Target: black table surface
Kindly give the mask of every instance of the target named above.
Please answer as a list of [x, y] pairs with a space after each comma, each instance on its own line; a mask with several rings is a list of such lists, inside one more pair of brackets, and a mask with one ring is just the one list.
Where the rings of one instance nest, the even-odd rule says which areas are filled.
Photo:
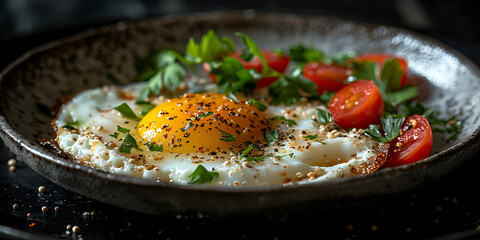
[[[298, 239], [302, 238], [327, 239], [480, 239], [480, 196], [478, 192], [480, 180], [480, 153], [435, 183], [394, 196], [379, 204], [335, 211], [328, 213], [307, 213], [284, 219], [256, 219], [255, 216], [241, 218], [217, 219], [213, 217], [171, 216], [150, 215], [120, 208], [88, 198], [67, 190], [49, 181], [18, 160], [15, 171], [10, 171], [7, 165], [8, 160], [16, 157], [0, 143], [0, 239], [205, 239]], [[1, 41], [0, 64], [1, 68], [27, 50], [42, 43], [80, 31], [79, 27], [44, 32]], [[480, 44], [444, 36], [432, 36], [459, 50], [471, 58], [475, 63], [480, 64]], [[80, 232], [74, 233], [66, 229], [68, 225], [80, 227]], [[44, 185], [45, 190], [42, 194], [37, 189]], [[43, 206], [49, 209], [45, 212], [41, 211]], [[14, 204], [18, 205], [18, 209], [13, 209]]]

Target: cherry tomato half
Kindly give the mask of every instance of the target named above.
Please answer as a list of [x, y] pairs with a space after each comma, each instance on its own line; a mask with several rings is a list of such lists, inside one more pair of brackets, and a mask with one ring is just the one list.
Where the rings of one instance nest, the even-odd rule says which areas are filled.
[[371, 80], [358, 80], [353, 83], [347, 85], [338, 91], [333, 97], [329, 105], [329, 109], [332, 115], [332, 119], [340, 126], [344, 128], [366, 128], [371, 124], [378, 123], [384, 111], [384, 103], [381, 94], [378, 89]]
[[304, 66], [303, 71], [305, 78], [309, 79], [314, 82], [315, 82], [318, 88], [318, 93], [321, 94], [325, 91], [336, 91], [340, 89], [345, 85], [344, 82], [349, 76], [351, 74], [351, 70], [348, 68], [333, 64], [328, 64], [317, 62], [309, 62]]
[[358, 56], [353, 58], [352, 61], [357, 62], [363, 62], [367, 61], [376, 62], [380, 68], [382, 67], [385, 60], [388, 59], [396, 58], [399, 63], [399, 67], [403, 72], [401, 79], [401, 82], [400, 87], [402, 87], [406, 85], [407, 77], [407, 69], [408, 71], [407, 65], [407, 61], [403, 58], [391, 54], [385, 53], [376, 53], [372, 54], [367, 54]]
[[428, 157], [430, 155], [433, 143], [433, 137], [432, 130], [428, 121], [426, 118], [420, 115], [412, 115], [406, 119], [402, 126], [401, 134], [390, 143], [389, 153], [385, 164], [381, 167], [392, 167], [412, 163]]
[[[288, 56], [270, 51], [261, 51], [265, 58], [269, 67], [280, 73], [284, 73], [290, 61], [290, 59]], [[229, 56], [239, 60], [246, 69], [254, 69], [258, 71], [262, 73], [263, 67], [261, 60], [255, 55], [250, 61], [246, 61], [240, 58], [243, 53], [244, 52], [238, 51]], [[260, 79], [257, 83], [257, 87], [263, 87], [268, 86], [278, 79], [278, 77], [268, 77]]]

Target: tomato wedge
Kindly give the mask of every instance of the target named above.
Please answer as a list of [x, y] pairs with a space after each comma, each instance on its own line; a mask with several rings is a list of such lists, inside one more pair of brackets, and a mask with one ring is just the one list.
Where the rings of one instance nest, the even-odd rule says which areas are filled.
[[392, 141], [390, 143], [389, 152], [386, 163], [381, 167], [392, 167], [412, 163], [428, 157], [430, 155], [433, 143], [433, 137], [432, 130], [428, 121], [425, 117], [416, 114], [407, 118], [403, 124], [400, 135]]
[[338, 91], [333, 97], [329, 105], [329, 109], [332, 115], [333, 121], [343, 128], [367, 128], [371, 124], [378, 123], [384, 111], [384, 103], [381, 94], [375, 84], [370, 80], [356, 80], [354, 83], [347, 85]]
[[316, 83], [319, 95], [326, 91], [336, 91], [340, 89], [345, 85], [344, 82], [351, 74], [351, 70], [348, 68], [333, 64], [328, 64], [317, 62], [308, 62], [304, 67], [302, 72], [306, 78]]
[[[278, 54], [274, 52], [266, 50], [262, 52], [266, 60], [269, 67], [280, 73], [284, 73], [287, 67], [290, 62], [290, 58], [287, 56], [282, 54]], [[244, 60], [240, 58], [244, 52], [238, 51], [229, 56], [239, 60], [246, 69], [254, 69], [258, 71], [262, 73], [263, 67], [261, 60], [256, 56], [255, 56], [249, 61]], [[257, 83], [257, 87], [263, 87], [268, 86], [278, 79], [278, 77], [268, 77], [260, 79]]]
[[382, 67], [385, 60], [388, 59], [396, 58], [399, 63], [399, 67], [403, 72], [401, 79], [401, 82], [400, 87], [402, 87], [406, 85], [407, 79], [407, 70], [408, 70], [407, 66], [407, 61], [403, 58], [396, 56], [392, 54], [384, 53], [375, 53], [373, 54], [367, 54], [358, 56], [353, 58], [352, 61], [355, 62], [363, 62], [367, 61], [376, 62], [380, 68]]

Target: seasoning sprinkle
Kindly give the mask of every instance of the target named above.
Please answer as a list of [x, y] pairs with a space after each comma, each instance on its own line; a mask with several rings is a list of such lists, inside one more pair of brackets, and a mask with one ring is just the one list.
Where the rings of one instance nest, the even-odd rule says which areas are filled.
[[46, 213], [48, 210], [49, 209], [45, 206], [41, 206], [43, 207], [41, 209], [43, 213]]
[[17, 204], [13, 204], [13, 208], [14, 210], [19, 208], [19, 205]]
[[41, 193], [45, 192], [46, 188], [44, 186], [40, 186], [38, 189], [38, 192]]

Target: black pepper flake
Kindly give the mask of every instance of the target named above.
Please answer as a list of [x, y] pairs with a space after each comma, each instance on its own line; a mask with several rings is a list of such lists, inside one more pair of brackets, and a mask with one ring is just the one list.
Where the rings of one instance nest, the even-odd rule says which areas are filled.
[[209, 155], [217, 155], [217, 152], [213, 151], [209, 153], [207, 154]]
[[185, 133], [184, 136], [186, 138], [188, 138], [190, 135], [190, 133]]

